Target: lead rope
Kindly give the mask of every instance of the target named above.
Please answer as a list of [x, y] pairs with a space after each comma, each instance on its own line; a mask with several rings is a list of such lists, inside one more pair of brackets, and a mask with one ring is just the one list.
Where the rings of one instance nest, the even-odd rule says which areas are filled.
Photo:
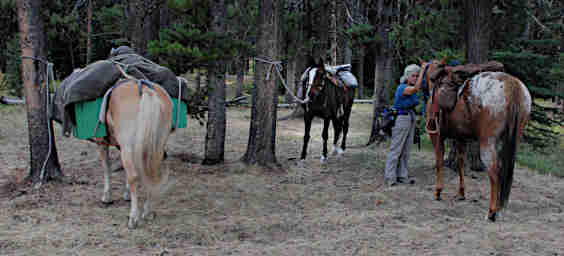
[[290, 90], [286, 84], [286, 83], [281, 74], [282, 67], [281, 66], [282, 61], [274, 61], [263, 59], [255, 56], [255, 60], [266, 63], [271, 64], [270, 68], [266, 75], [266, 80], [270, 80], [270, 74], [272, 71], [273, 67], [275, 67], [280, 79], [281, 80], [283, 85], [292, 98], [297, 102], [301, 104], [305, 104], [309, 102], [309, 98], [306, 93], [305, 99], [303, 100], [299, 98], [293, 94], [292, 90]]

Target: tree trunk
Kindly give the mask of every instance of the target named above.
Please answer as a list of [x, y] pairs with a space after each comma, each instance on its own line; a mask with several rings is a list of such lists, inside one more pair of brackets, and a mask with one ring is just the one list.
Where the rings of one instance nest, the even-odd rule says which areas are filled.
[[158, 33], [155, 34], [154, 22], [159, 22], [158, 14], [160, 5], [165, 2], [162, 0], [129, 0], [130, 8], [130, 15], [133, 15], [133, 21], [128, 20], [128, 23], [133, 26], [131, 37], [132, 46], [136, 53], [144, 57], [148, 57], [147, 46], [149, 40], [153, 40], [158, 37]]
[[244, 87], [244, 79], [246, 68], [246, 64], [247, 58], [243, 56], [239, 56], [236, 61], [239, 63], [236, 66], [237, 74], [237, 78], [236, 93], [235, 97], [239, 97], [243, 95]]
[[289, 104], [294, 103], [294, 99], [291, 94], [296, 94], [295, 85], [296, 81], [295, 76], [297, 62], [296, 57], [292, 57], [288, 62], [287, 64], [286, 77], [287, 92], [286, 93], [286, 102]]
[[[379, 0], [376, 6], [377, 16], [371, 18], [372, 23], [376, 26], [377, 33], [382, 39], [381, 41], [376, 43], [375, 73], [373, 101], [373, 117], [371, 133], [368, 143], [369, 144], [375, 141], [379, 136], [379, 129], [378, 116], [388, 103], [388, 88], [392, 83], [393, 59], [391, 53], [391, 42], [389, 34], [391, 30], [391, 21], [392, 17], [384, 14], [388, 12], [384, 10], [394, 7], [392, 3], [389, 2], [387, 7], [383, 0]], [[379, 22], [375, 22], [376, 18]]]
[[[465, 26], [466, 49], [466, 58], [468, 62], [478, 64], [488, 62], [490, 38], [491, 33], [489, 20], [490, 22], [492, 14], [493, 2], [488, 0], [465, 0], [464, 3], [464, 11], [466, 27]], [[478, 171], [485, 170], [485, 167], [480, 159], [479, 143], [475, 142], [467, 143], [467, 162], [470, 169]], [[450, 149], [455, 152], [457, 152], [454, 146]], [[456, 153], [449, 153], [449, 156], [456, 155]], [[449, 160], [453, 162], [455, 160]]]
[[361, 45], [358, 49], [359, 51], [358, 56], [359, 54], [358, 60], [359, 58], [358, 67], [358, 83], [359, 81], [358, 90], [358, 97], [359, 99], [363, 99], [366, 97], [365, 92], [364, 74], [365, 56], [365, 47]]
[[330, 5], [331, 3], [330, 10], [330, 23], [331, 25], [329, 33], [330, 33], [331, 46], [330, 50], [331, 54], [331, 65], [335, 66], [337, 63], [337, 17], [336, 13], [337, 11], [337, 1], [335, 0], [331, 0]]
[[465, 30], [466, 44], [466, 58], [468, 62], [478, 64], [487, 62], [488, 58], [490, 38], [490, 29], [489, 24], [492, 15], [493, 1], [487, 0], [465, 0], [464, 5], [465, 20], [466, 26]]
[[58, 159], [53, 130], [52, 121], [48, 120], [47, 113], [48, 92], [46, 86], [46, 82], [48, 78], [46, 75], [47, 66], [46, 59], [46, 36], [40, 14], [41, 1], [37, 0], [21, 0], [16, 2], [17, 4], [20, 35], [20, 42], [22, 57], [22, 77], [26, 102], [26, 106], [28, 126], [28, 135], [30, 147], [30, 171], [27, 179], [35, 183], [42, 183], [54, 178], [58, 178], [63, 176]]
[[[208, 113], [207, 128], [205, 150], [205, 156], [203, 164], [216, 164], [224, 161], [224, 148], [225, 142], [226, 120], [225, 95], [225, 84], [226, 64], [226, 60], [217, 60], [210, 63], [208, 71], [208, 81], [209, 86], [208, 93]], [[225, 0], [214, 0], [210, 11], [213, 18], [211, 26], [212, 31], [220, 35], [225, 33], [225, 21], [226, 9]]]
[[[250, 164], [256, 164], [267, 167], [274, 167], [277, 163], [275, 153], [276, 131], [276, 119], [277, 115], [276, 108], [278, 102], [277, 97], [277, 77], [272, 73], [267, 81], [267, 73], [271, 72], [269, 64], [257, 61], [256, 65], [255, 80], [256, 85], [253, 91], [253, 103], [251, 113], [251, 119], [249, 137], [247, 150], [241, 161]], [[257, 55], [263, 58], [274, 60], [278, 59], [279, 50], [278, 48], [280, 0], [265, 0], [259, 2], [260, 8], [260, 13], [258, 22]]]
[[87, 49], [86, 64], [90, 63], [92, 59], [92, 23], [93, 9], [92, 11], [93, 5], [93, 0], [88, 0], [87, 17]]

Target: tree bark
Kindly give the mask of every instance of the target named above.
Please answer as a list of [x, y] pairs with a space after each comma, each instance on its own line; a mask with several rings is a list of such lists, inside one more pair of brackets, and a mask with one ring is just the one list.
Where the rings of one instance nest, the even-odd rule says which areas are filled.
[[21, 0], [17, 2], [18, 17], [20, 33], [20, 42], [22, 58], [22, 78], [24, 86], [24, 92], [26, 99], [26, 105], [30, 151], [30, 171], [27, 179], [34, 183], [42, 183], [54, 178], [58, 178], [63, 176], [58, 159], [53, 130], [52, 121], [48, 120], [47, 113], [48, 92], [45, 86], [47, 65], [46, 60], [46, 36], [40, 15], [41, 11], [41, 1], [37, 0]]
[[236, 61], [238, 62], [236, 66], [237, 74], [237, 78], [236, 93], [235, 97], [239, 97], [243, 95], [244, 87], [244, 78], [247, 65], [246, 64], [247, 58], [243, 56], [239, 56]]
[[91, 62], [92, 58], [92, 23], [93, 9], [92, 11], [93, 5], [93, 0], [88, 0], [87, 17], [87, 49], [86, 64], [88, 64]]
[[[205, 156], [203, 164], [215, 164], [224, 162], [224, 151], [226, 124], [225, 91], [226, 60], [219, 59], [210, 63], [208, 71], [209, 86], [208, 93], [208, 113], [207, 128], [205, 150]], [[222, 35], [225, 31], [225, 23], [226, 9], [225, 0], [214, 0], [212, 4], [211, 13], [212, 21], [211, 30], [217, 34]]]
[[155, 34], [154, 23], [159, 21], [158, 16], [153, 15], [159, 12], [159, 7], [165, 1], [161, 0], [129, 0], [130, 8], [130, 15], [132, 15], [133, 21], [128, 19], [128, 23], [132, 26], [133, 30], [131, 36], [132, 46], [136, 53], [144, 57], [148, 57], [147, 46], [149, 40], [153, 40], [157, 38], [158, 34]]
[[379, 129], [378, 116], [388, 102], [388, 88], [392, 83], [393, 59], [391, 53], [391, 44], [390, 35], [392, 23], [392, 17], [386, 14], [391, 12], [385, 10], [395, 7], [391, 1], [378, 0], [374, 10], [378, 14], [371, 17], [371, 22], [376, 28], [376, 32], [381, 38], [380, 42], [376, 42], [375, 49], [376, 56], [375, 61], [375, 72], [373, 101], [373, 117], [371, 133], [368, 143], [369, 145], [379, 137]]
[[[277, 77], [272, 73], [267, 81], [267, 73], [273, 72], [270, 68], [270, 64], [258, 61], [256, 64], [255, 81], [256, 85], [253, 91], [253, 103], [251, 113], [251, 119], [249, 137], [246, 154], [242, 157], [242, 161], [248, 164], [256, 164], [266, 167], [275, 167], [272, 165], [278, 165], [275, 154], [276, 130], [276, 119], [277, 115], [276, 108], [278, 102], [277, 97]], [[257, 23], [258, 27], [257, 51], [258, 57], [274, 60], [278, 59], [279, 50], [278, 46], [279, 28], [280, 0], [265, 0], [259, 2], [260, 15]]]
[[294, 103], [294, 99], [290, 93], [290, 92], [295, 95], [296, 94], [295, 85], [296, 81], [295, 76], [297, 62], [296, 57], [293, 57], [287, 62], [286, 79], [287, 90], [286, 95], [286, 102], [289, 104]]
[[[465, 0], [464, 3], [464, 8], [465, 22], [467, 25], [465, 30], [466, 46], [466, 58], [468, 62], [477, 64], [484, 63], [488, 61], [491, 30], [490, 27], [490, 22], [492, 14], [493, 1], [485, 0]], [[473, 142], [468, 144], [467, 149], [467, 162], [470, 169], [478, 171], [485, 170], [485, 167], [480, 159], [479, 142]], [[453, 143], [452, 151], [456, 152], [455, 143]], [[449, 153], [449, 156], [457, 154]]]
[[337, 63], [337, 47], [338, 49], [337, 42], [337, 14], [336, 16], [337, 8], [337, 1], [335, 0], [331, 0], [330, 13], [330, 21], [331, 25], [329, 33], [330, 33], [331, 47], [330, 46], [331, 58], [331, 65], [335, 66]]
[[464, 5], [465, 22], [467, 25], [465, 30], [466, 44], [466, 57], [469, 63], [474, 63], [478, 64], [488, 62], [488, 57], [491, 31], [490, 30], [490, 22], [492, 14], [493, 1], [487, 0], [465, 0]]
[[359, 46], [358, 51], [358, 56], [359, 54], [358, 61], [358, 83], [359, 81], [358, 90], [358, 97], [359, 99], [363, 99], [366, 97], [365, 92], [364, 74], [365, 56], [365, 47], [363, 46]]

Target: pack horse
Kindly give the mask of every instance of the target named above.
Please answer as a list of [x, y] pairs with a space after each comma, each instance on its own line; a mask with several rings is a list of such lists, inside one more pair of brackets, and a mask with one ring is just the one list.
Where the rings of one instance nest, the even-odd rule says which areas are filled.
[[[306, 158], [311, 126], [314, 117], [320, 117], [324, 121], [322, 134], [323, 142], [323, 149], [321, 160], [324, 163], [327, 159], [327, 145], [329, 124], [332, 123], [334, 130], [333, 153], [341, 155], [346, 148], [346, 142], [349, 125], [349, 120], [354, 99], [355, 89], [357, 85], [356, 79], [348, 69], [351, 65], [345, 65], [333, 67], [326, 66], [321, 59], [317, 64], [313, 59], [309, 59], [310, 66], [302, 76], [299, 97], [301, 98], [304, 111], [305, 133], [303, 139], [303, 145], [300, 159], [303, 160]], [[338, 144], [341, 132], [343, 134], [340, 147]]]
[[[110, 183], [111, 172], [109, 168], [108, 155], [109, 144], [120, 147], [121, 160], [126, 173], [126, 190], [124, 196], [125, 200], [131, 200], [131, 207], [129, 216], [128, 227], [134, 229], [140, 220], [153, 216], [152, 207], [154, 200], [170, 186], [168, 169], [161, 168], [166, 144], [171, 131], [173, 104], [168, 93], [158, 84], [146, 81], [133, 79], [119, 81], [112, 91], [108, 103], [107, 111], [105, 115], [108, 132], [107, 143], [99, 143], [98, 147], [104, 168], [104, 189], [102, 203], [112, 203]], [[147, 194], [142, 215], [138, 209], [138, 187], [142, 183]]]

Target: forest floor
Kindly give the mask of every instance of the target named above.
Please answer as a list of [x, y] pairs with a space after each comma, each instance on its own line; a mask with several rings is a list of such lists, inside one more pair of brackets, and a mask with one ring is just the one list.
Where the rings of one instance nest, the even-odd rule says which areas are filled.
[[[383, 176], [387, 147], [386, 143], [359, 148], [349, 148], [342, 157], [331, 156], [326, 164], [320, 164], [322, 122], [318, 118], [314, 121], [308, 157], [303, 165], [296, 164], [301, 149], [304, 124], [301, 119], [277, 122], [276, 155], [282, 170], [267, 171], [255, 166], [245, 166], [238, 161], [246, 151], [251, 110], [245, 106], [228, 108], [224, 165], [202, 166], [206, 128], [190, 118], [188, 128], [181, 129], [171, 136], [168, 143], [169, 158], [164, 162], [178, 182], [159, 204], [155, 206], [156, 218], [143, 223], [134, 231], [126, 228], [130, 204], [121, 198], [124, 182], [124, 171], [115, 171], [112, 177], [114, 203], [108, 206], [102, 204], [103, 173], [95, 145], [79, 139], [62, 137], [59, 124], [56, 130], [58, 155], [65, 175], [71, 179], [73, 184], [50, 182], [39, 189], [9, 184], [21, 182], [28, 168], [29, 152], [24, 106], [0, 106], [0, 235], [0, 255], [316, 255], [564, 255], [564, 179], [539, 173], [520, 166], [516, 167], [510, 203], [496, 223], [484, 221], [489, 202], [489, 179], [486, 172], [466, 172], [466, 201], [454, 201], [458, 185], [458, 176], [446, 168], [444, 201], [433, 201], [434, 181], [434, 157], [431, 152], [414, 149], [410, 162], [410, 174], [418, 180], [414, 185], [385, 186]], [[348, 145], [360, 145], [366, 143], [370, 131], [371, 105], [354, 105]], [[112, 165], [119, 166], [119, 153], [111, 150]], [[290, 110], [281, 108], [278, 117], [289, 114]]]

